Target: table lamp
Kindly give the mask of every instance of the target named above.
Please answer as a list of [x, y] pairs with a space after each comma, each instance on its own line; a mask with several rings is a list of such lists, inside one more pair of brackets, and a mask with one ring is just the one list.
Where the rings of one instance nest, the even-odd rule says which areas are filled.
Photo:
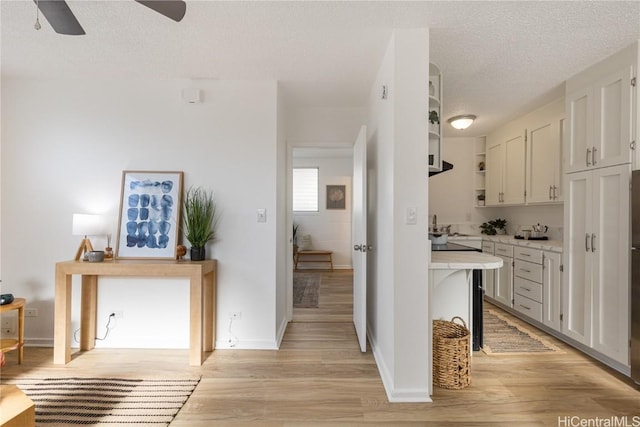
[[76, 253], [75, 260], [79, 261], [81, 257], [84, 257], [87, 252], [94, 250], [90, 240], [87, 236], [92, 236], [104, 234], [106, 233], [104, 221], [103, 217], [99, 215], [83, 214], [73, 214], [72, 231], [72, 235], [82, 235], [84, 237]]

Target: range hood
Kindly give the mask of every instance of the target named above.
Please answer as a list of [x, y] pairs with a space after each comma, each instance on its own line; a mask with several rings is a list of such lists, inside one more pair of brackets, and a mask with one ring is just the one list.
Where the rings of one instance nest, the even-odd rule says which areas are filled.
[[450, 163], [446, 161], [443, 161], [442, 164], [442, 170], [440, 171], [433, 171], [435, 172], [430, 171], [429, 173], [429, 177], [445, 172], [449, 170], [453, 169], [453, 164]]

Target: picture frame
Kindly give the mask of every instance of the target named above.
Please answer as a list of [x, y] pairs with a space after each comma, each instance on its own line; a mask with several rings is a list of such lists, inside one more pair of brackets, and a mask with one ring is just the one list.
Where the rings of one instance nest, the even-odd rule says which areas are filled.
[[183, 171], [123, 171], [115, 257], [119, 259], [176, 259], [181, 217], [183, 185]]
[[346, 185], [326, 185], [326, 210], [342, 210], [346, 209]]

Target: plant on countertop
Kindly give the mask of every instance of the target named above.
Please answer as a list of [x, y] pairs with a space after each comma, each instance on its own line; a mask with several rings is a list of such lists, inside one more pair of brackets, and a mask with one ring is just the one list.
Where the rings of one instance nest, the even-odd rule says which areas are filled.
[[498, 230], [500, 230], [500, 234], [505, 234], [507, 221], [503, 219], [498, 218], [498, 219], [488, 221], [480, 225], [481, 233], [488, 235], [494, 235], [498, 234]]
[[436, 110], [432, 110], [429, 114], [429, 122], [432, 124], [438, 124], [440, 123], [438, 113]]
[[183, 209], [183, 218], [185, 237], [192, 245], [191, 252], [191, 260], [197, 261], [205, 259], [205, 244], [210, 241], [215, 239], [218, 222], [217, 207], [213, 197], [213, 193], [205, 191], [199, 187], [190, 187], [186, 194]]

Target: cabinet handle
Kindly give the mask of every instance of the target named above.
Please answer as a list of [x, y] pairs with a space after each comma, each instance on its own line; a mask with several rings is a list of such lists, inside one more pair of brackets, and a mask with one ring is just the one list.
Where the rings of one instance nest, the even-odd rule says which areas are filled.
[[527, 310], [531, 310], [531, 308], [521, 304], [518, 304], [519, 306]]
[[594, 252], [595, 252], [595, 238], [596, 238], [595, 234], [592, 234], [591, 237], [591, 251]]
[[592, 152], [592, 165], [596, 165], [597, 161], [596, 160], [596, 156], [597, 148], [593, 147]]
[[553, 188], [553, 200], [557, 199], [556, 190], [557, 190], [557, 186], [554, 185]]
[[549, 186], [549, 200], [552, 200], [552, 194], [553, 186]]
[[522, 287], [520, 288], [523, 289], [528, 292], [531, 292], [531, 289], [530, 288]]
[[532, 255], [525, 253], [519, 253], [518, 255], [522, 256], [526, 256], [530, 257]]
[[585, 249], [588, 253], [591, 250], [589, 246], [590, 233], [586, 233], [585, 238]]
[[521, 268], [520, 270], [527, 273], [531, 273], [531, 271], [526, 269]]
[[590, 161], [591, 153], [591, 149], [588, 148], [586, 152], [586, 166], [590, 166], [591, 165]]

